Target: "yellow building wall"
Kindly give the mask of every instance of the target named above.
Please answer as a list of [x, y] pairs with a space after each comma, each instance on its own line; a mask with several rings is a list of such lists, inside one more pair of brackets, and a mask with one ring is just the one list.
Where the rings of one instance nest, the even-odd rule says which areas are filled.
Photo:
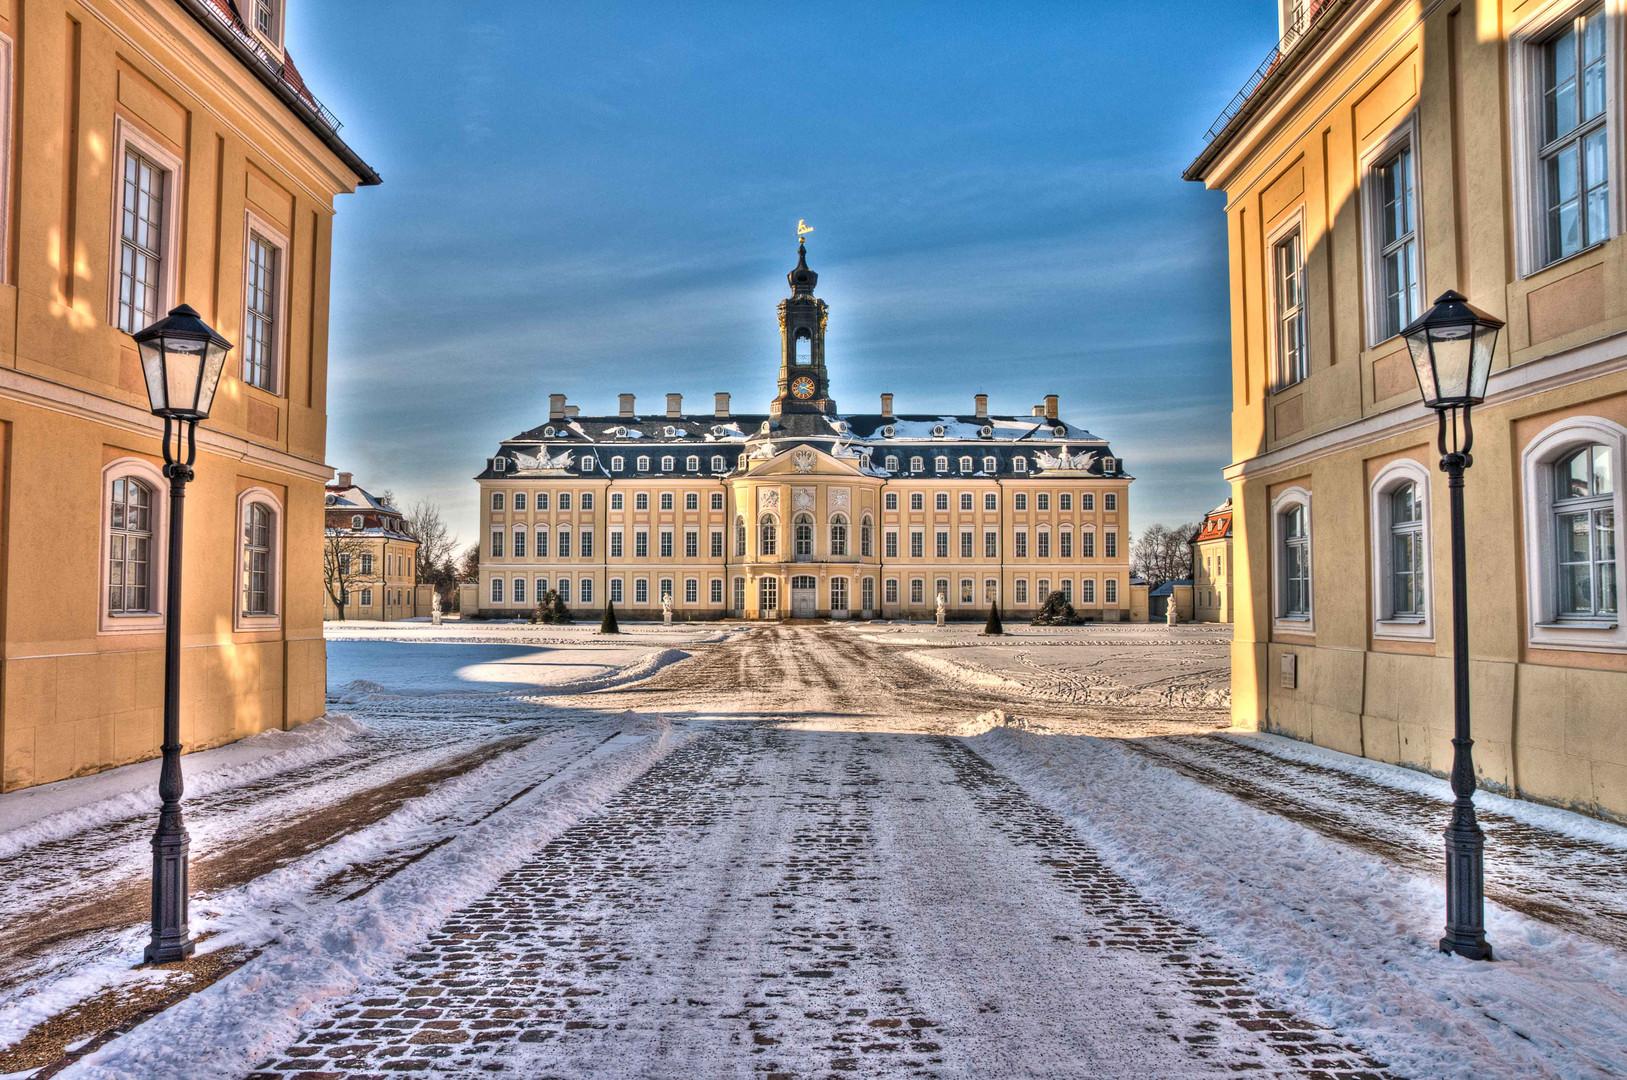
[[[69, 0], [0, 0], [0, 32], [11, 41], [13, 62], [11, 178], [0, 302], [0, 425], [5, 431], [0, 526], [0, 790], [9, 790], [156, 756], [160, 739], [163, 632], [107, 633], [102, 627], [102, 466], [126, 455], [161, 465], [158, 422], [151, 416], [133, 343], [112, 325], [117, 128], [126, 124], [181, 160], [173, 302], [188, 302], [230, 341], [242, 340], [245, 225], [250, 211], [288, 235], [282, 393], [269, 394], [239, 381], [241, 349], [230, 357], [211, 415], [200, 430], [195, 480], [186, 491], [181, 736], [188, 751], [307, 721], [323, 714], [325, 667], [319, 590], [323, 504], [329, 255], [334, 197], [360, 180], [177, 4], [139, 5]], [[238, 493], [262, 486], [282, 503], [276, 551], [280, 572], [275, 628], [235, 630]]]
[[[1315, 55], [1209, 155], [1201, 179], [1226, 193], [1232, 325], [1234, 564], [1233, 718], [1238, 727], [1268, 729], [1334, 748], [1444, 774], [1451, 764], [1451, 609], [1446, 486], [1437, 465], [1433, 414], [1424, 414], [1403, 341], [1368, 342], [1361, 177], [1364, 153], [1404, 124], [1416, 124], [1423, 303], [1452, 287], [1507, 323], [1498, 343], [1491, 397], [1474, 415], [1474, 461], [1466, 486], [1475, 764], [1485, 787], [1606, 816], [1627, 817], [1627, 658], [1620, 653], [1531, 649], [1526, 631], [1520, 453], [1533, 434], [1568, 410], [1620, 418], [1627, 352], [1627, 242], [1619, 236], [1541, 270], [1522, 275], [1516, 236], [1526, 212], [1515, 196], [1510, 39], [1533, 17], [1565, 9], [1531, 0], [1459, 3], [1377, 2], [1356, 6]], [[1405, 453], [1431, 470], [1433, 641], [1396, 642], [1374, 638], [1372, 609], [1372, 537], [1367, 486], [1375, 464]], [[1307, 246], [1309, 377], [1275, 393], [1270, 387], [1272, 332], [1267, 261], [1273, 232], [1289, 221], [1301, 222]], [[1269, 499], [1290, 484], [1312, 491], [1313, 636], [1273, 630]], [[1297, 684], [1284, 686], [1283, 655], [1296, 658]], [[1623, 65], [1612, 62], [1613, 96], [1625, 91]]]

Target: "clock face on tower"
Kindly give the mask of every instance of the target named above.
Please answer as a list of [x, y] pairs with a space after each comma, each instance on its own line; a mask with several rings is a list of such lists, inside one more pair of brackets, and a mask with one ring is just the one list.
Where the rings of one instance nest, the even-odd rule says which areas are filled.
[[812, 397], [816, 389], [814, 381], [810, 377], [803, 376], [795, 379], [790, 386], [791, 392], [798, 399], [805, 400]]

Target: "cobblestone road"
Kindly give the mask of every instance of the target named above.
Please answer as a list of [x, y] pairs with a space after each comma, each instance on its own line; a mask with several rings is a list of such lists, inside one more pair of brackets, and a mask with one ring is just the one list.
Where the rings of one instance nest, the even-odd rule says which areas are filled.
[[1102, 864], [1078, 834], [956, 740], [927, 732], [809, 729], [811, 715], [858, 710], [852, 679], [822, 667], [850, 659], [813, 641], [798, 651], [788, 678], [840, 687], [835, 701], [812, 692], [797, 699], [797, 727], [762, 718], [763, 699], [729, 702], [715, 685], [709, 701], [739, 718], [718, 721], [444, 924], [386, 978], [319, 1015], [295, 1043], [261, 1065], [257, 1080], [423, 1074], [546, 1077], [903, 1077], [1384, 1076], [1383, 1067], [1343, 1040], [1255, 996], [1240, 971], [1191, 930], [1157, 910]]

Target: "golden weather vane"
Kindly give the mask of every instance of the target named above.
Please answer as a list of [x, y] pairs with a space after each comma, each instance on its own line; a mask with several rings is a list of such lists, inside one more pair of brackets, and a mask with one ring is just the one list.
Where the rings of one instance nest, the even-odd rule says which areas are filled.
[[797, 236], [800, 243], [806, 235], [813, 233], [814, 228], [806, 224], [805, 219], [799, 219], [797, 230]]

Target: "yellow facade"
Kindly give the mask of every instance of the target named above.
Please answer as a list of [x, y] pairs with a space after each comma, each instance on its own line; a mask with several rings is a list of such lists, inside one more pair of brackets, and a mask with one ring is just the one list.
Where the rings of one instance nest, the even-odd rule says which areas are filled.
[[[1108, 621], [1130, 620], [1128, 478], [883, 478], [818, 450], [799, 463], [789, 449], [724, 476], [579, 479], [540, 471], [480, 480], [483, 542], [479, 607], [486, 616], [520, 616], [535, 605], [539, 582], [563, 589], [573, 609], [600, 610], [617, 589], [616, 610], [631, 617], [658, 617], [663, 587], [670, 584], [676, 618], [750, 618], [831, 617], [932, 618], [942, 590], [950, 619], [981, 619], [995, 600], [1007, 617], [1026, 618], [1036, 613], [1048, 590], [1067, 590], [1081, 615]], [[811, 551], [799, 556], [793, 522], [803, 512], [812, 520]], [[1085, 558], [1081, 539], [1061, 558], [1063, 529], [1078, 537], [1092, 532], [1092, 555]], [[837, 554], [830, 524], [838, 515], [849, 524], [844, 554]], [[552, 536], [548, 556], [538, 557], [535, 538], [539, 525]], [[516, 526], [528, 536], [526, 555], [512, 554]], [[570, 558], [557, 556], [560, 531], [572, 533]], [[776, 520], [771, 541], [764, 538], [758, 523], [765, 512]], [[1037, 538], [1042, 530], [1057, 538], [1042, 559]], [[527, 510], [513, 510], [515, 493], [528, 493]], [[963, 533], [971, 533], [972, 555], [963, 558]], [[493, 599], [492, 579], [502, 579], [502, 600]], [[572, 493], [570, 510], [561, 510], [559, 493]], [[947, 555], [939, 556], [939, 533], [947, 534]], [[582, 536], [592, 536], [590, 554], [582, 554]], [[537, 510], [541, 493], [549, 493], [548, 510]], [[500, 537], [504, 554], [493, 555], [493, 537]], [[919, 532], [921, 555], [913, 555], [913, 534]], [[663, 534], [671, 535], [671, 555], [664, 555]], [[1069, 493], [1071, 510], [1060, 510], [1063, 492]], [[524, 583], [522, 599], [514, 599], [516, 580]], [[745, 523], [744, 546], [735, 530]], [[986, 532], [997, 537], [989, 553]], [[1110, 492], [1116, 509], [1104, 510]], [[1093, 509], [1083, 509], [1088, 491]]]
[[1206, 515], [1191, 543], [1193, 567], [1192, 621], [1229, 623], [1233, 621], [1232, 582], [1232, 547], [1231, 502], [1227, 502]]
[[[1452, 758], [1449, 521], [1433, 416], [1424, 409], [1389, 299], [1392, 267], [1410, 264], [1418, 284], [1409, 316], [1450, 287], [1505, 320], [1485, 404], [1474, 411], [1474, 460], [1466, 487], [1475, 766], [1484, 787], [1607, 816], [1627, 816], [1627, 643], [1619, 619], [1624, 584], [1614, 575], [1612, 524], [1622, 516], [1622, 468], [1627, 450], [1627, 242], [1622, 241], [1626, 10], [1619, 0], [1580, 4], [1519, 0], [1346, 2], [1316, 5], [1308, 29], [1291, 37], [1257, 89], [1237, 101], [1187, 176], [1226, 193], [1233, 344], [1233, 463], [1228, 470], [1235, 509], [1233, 720], [1342, 750], [1444, 774]], [[1587, 70], [1580, 109], [1554, 121], [1542, 106], [1547, 82], [1566, 54]], [[1613, 460], [1614, 478], [1565, 489], [1557, 471], [1592, 446]], [[1567, 216], [1568, 145], [1583, 151], [1581, 216]], [[1580, 564], [1560, 550], [1561, 531], [1580, 527], [1590, 553]], [[1403, 190], [1412, 213], [1391, 217]], [[1405, 543], [1424, 552], [1413, 570]]]
[[[189, 751], [322, 715], [325, 663], [318, 592], [323, 492], [329, 263], [334, 196], [378, 179], [325, 126], [319, 108], [272, 69], [281, 45], [222, 23], [208, 0], [5, 0], [0, 3], [0, 120], [7, 127], [0, 190], [0, 625], [0, 790], [9, 790], [156, 756], [160, 739], [167, 504], [158, 422], [150, 415], [134, 344], [118, 326], [124, 178], [130, 161], [145, 162], [159, 215], [146, 236], [156, 312], [185, 301], [235, 344], [210, 417], [199, 429], [196, 479], [186, 490], [181, 736]], [[265, 390], [244, 381], [250, 244], [277, 273], [263, 305]], [[126, 529], [113, 529], [114, 490], [149, 500]], [[114, 601], [110, 544], [147, 558], [119, 563], [132, 585]], [[240, 543], [246, 519], [264, 522], [265, 546]]]

